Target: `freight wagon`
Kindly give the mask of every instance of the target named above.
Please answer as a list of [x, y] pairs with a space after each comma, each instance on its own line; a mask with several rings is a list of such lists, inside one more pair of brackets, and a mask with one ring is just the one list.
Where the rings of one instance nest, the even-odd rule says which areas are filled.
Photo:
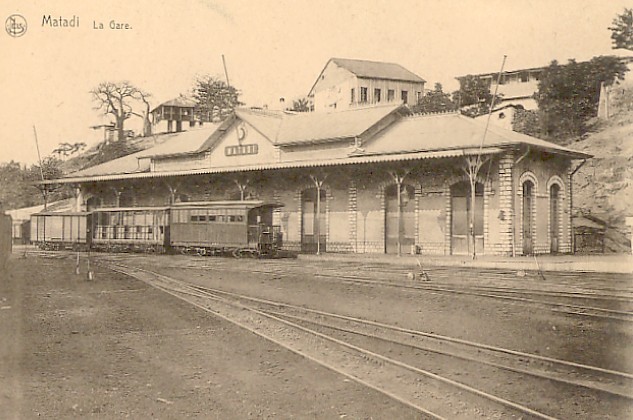
[[31, 215], [30, 233], [31, 243], [45, 250], [89, 250], [91, 242], [91, 212], [41, 212]]

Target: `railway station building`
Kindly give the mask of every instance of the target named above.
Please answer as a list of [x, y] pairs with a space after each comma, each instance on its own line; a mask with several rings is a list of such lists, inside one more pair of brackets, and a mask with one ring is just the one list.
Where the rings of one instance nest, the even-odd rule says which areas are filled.
[[[108, 207], [133, 207], [164, 206], [183, 201], [246, 200], [257, 199], [282, 205], [273, 212], [273, 223], [282, 227], [284, 249], [301, 252], [323, 252], [456, 255], [470, 254], [507, 256], [550, 253], [568, 253], [572, 251], [571, 206], [573, 173], [591, 156], [552, 143], [480, 122], [456, 113], [415, 115], [404, 105], [392, 103], [355, 107], [336, 112], [296, 113], [255, 109], [238, 109], [220, 125], [169, 134], [168, 139], [155, 147], [70, 174], [52, 182], [73, 185], [77, 211]], [[471, 179], [475, 186], [474, 201], [471, 194]]]

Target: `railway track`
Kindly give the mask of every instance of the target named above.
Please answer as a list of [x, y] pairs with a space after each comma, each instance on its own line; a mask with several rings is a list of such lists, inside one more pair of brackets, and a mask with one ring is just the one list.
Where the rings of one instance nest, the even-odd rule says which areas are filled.
[[[580, 409], [585, 413], [604, 413], [624, 406], [631, 410], [633, 398], [633, 375], [499, 348], [339, 315], [251, 297], [191, 284], [147, 270], [109, 262], [108, 266], [112, 269], [137, 278], [265, 337], [291, 350], [415, 408], [429, 418], [526, 418], [553, 418], [570, 414], [554, 410], [565, 393], [574, 401], [588, 402]], [[537, 398], [510, 391], [500, 383], [520, 383], [533, 389], [551, 389], [548, 397]], [[527, 406], [533, 400], [539, 400], [536, 408]]]
[[[633, 322], [633, 296], [626, 293], [614, 293], [612, 288], [606, 292], [598, 291], [573, 291], [545, 290], [498, 286], [459, 284], [443, 281], [450, 277], [450, 269], [442, 268], [429, 272], [432, 280], [428, 282], [412, 281], [404, 281], [403, 271], [383, 269], [369, 273], [358, 270], [344, 270], [318, 267], [310, 274], [315, 277], [330, 281], [415, 290], [424, 292], [473, 296], [505, 301], [551, 311], [562, 314], [608, 321]], [[204, 264], [198, 265], [175, 265], [171, 268], [188, 269], [209, 269], [251, 273], [272, 276], [292, 276], [298, 274], [305, 276], [306, 272], [298, 272], [306, 267], [293, 263], [280, 265], [268, 262], [264, 265], [259, 261], [255, 267], [234, 264], [232, 260], [229, 264], [215, 260], [213, 265]], [[128, 254], [111, 254], [106, 256], [100, 255], [99, 258], [107, 260], [125, 260], [136, 257]], [[483, 275], [479, 269], [474, 271], [479, 276]], [[436, 272], [441, 272], [443, 276], [438, 276]], [[495, 275], [500, 275], [497, 269]], [[460, 274], [457, 270], [454, 275]]]
[[[594, 292], [565, 292], [542, 290], [518, 289], [507, 287], [479, 286], [445, 283], [438, 282], [432, 274], [432, 282], [408, 281], [403, 280], [403, 272], [398, 272], [397, 280], [382, 280], [362, 273], [348, 274], [340, 273], [333, 270], [316, 270], [309, 275], [329, 281], [415, 290], [425, 292], [466, 295], [500, 300], [544, 309], [563, 314], [612, 321], [633, 322], [633, 297], [609, 293], [605, 294]], [[208, 266], [193, 267], [187, 266], [181, 266], [177, 268], [194, 270], [207, 268], [237, 272], [245, 272], [273, 276], [288, 276], [298, 275], [299, 271], [294, 272], [287, 270], [285, 263], [282, 268], [252, 267], [247, 267], [236, 265], [214, 265]], [[619, 307], [625, 307], [625, 309], [610, 309], [614, 306]], [[304, 271], [301, 275], [306, 276]]]

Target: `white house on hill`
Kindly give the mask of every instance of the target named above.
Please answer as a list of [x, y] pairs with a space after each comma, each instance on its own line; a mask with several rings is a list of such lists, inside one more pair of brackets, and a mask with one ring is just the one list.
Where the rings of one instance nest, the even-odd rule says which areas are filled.
[[344, 110], [360, 105], [384, 103], [391, 102], [407, 104], [416, 104], [418, 99], [423, 95], [425, 80], [398, 64], [363, 60], [335, 58], [331, 58], [327, 63], [310, 90], [308, 97], [312, 100], [315, 112], [324, 112]]

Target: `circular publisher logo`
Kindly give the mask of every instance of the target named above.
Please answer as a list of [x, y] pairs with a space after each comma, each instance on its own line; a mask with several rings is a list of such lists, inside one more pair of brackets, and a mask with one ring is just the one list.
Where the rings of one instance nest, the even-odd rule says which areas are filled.
[[5, 23], [5, 28], [8, 34], [13, 37], [19, 37], [25, 34], [27, 28], [27, 24], [26, 19], [22, 16], [18, 14], [13, 14], [8, 17]]

